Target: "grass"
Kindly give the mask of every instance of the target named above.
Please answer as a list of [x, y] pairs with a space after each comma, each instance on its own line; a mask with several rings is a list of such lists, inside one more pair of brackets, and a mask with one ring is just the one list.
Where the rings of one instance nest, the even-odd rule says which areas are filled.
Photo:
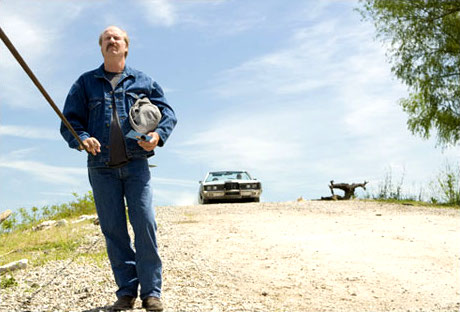
[[0, 279], [0, 289], [5, 289], [11, 287], [17, 286], [18, 284], [14, 277], [15, 276], [8, 275], [10, 276], [2, 276]]
[[9, 218], [1, 223], [0, 230], [0, 234], [29, 229], [41, 222], [45, 220], [57, 220], [65, 218], [71, 218], [86, 214], [94, 214], [96, 210], [93, 196], [91, 192], [81, 196], [75, 193], [72, 194], [75, 198], [72, 202], [56, 205], [44, 206], [40, 208], [36, 207], [35, 206], [28, 210], [24, 208], [20, 208], [18, 212], [14, 212]]
[[460, 166], [447, 163], [438, 173], [435, 179], [429, 183], [429, 187], [419, 189], [421, 190], [416, 195], [405, 192], [404, 181], [404, 172], [398, 181], [394, 182], [394, 178], [391, 169], [386, 173], [384, 178], [378, 186], [376, 192], [371, 193], [367, 192], [364, 196], [364, 199], [385, 202], [411, 205], [423, 207], [460, 209]]
[[443, 209], [441, 208], [452, 209], [460, 209], [460, 206], [444, 203], [434, 203], [416, 200], [410, 199], [404, 199], [382, 198], [375, 198], [373, 199], [367, 198], [362, 200], [366, 201], [379, 202], [387, 203], [391, 203], [412, 206], [419, 207], [434, 208], [438, 208]]
[[98, 249], [93, 249], [89, 251], [80, 254], [79, 256], [81, 256], [77, 259], [77, 263], [78, 262], [85, 259], [89, 260], [96, 265], [100, 267], [104, 267], [102, 266], [107, 263], [107, 259], [108, 259], [106, 250], [105, 248], [102, 248]]
[[[58, 205], [46, 206], [40, 208], [34, 207], [29, 210], [22, 208], [17, 212], [13, 213], [10, 217], [1, 224], [0, 233], [0, 265], [2, 265], [22, 259], [28, 259], [30, 266], [39, 266], [53, 260], [62, 260], [72, 258], [85, 257], [89, 257], [93, 259], [98, 263], [102, 263], [106, 258], [105, 249], [99, 247], [100, 250], [82, 251], [78, 248], [85, 243], [85, 238], [91, 236], [95, 231], [99, 231], [98, 227], [90, 226], [90, 221], [86, 221], [75, 223], [71, 223], [83, 214], [95, 214], [95, 206], [92, 194], [90, 192], [82, 196], [74, 195], [75, 199], [71, 202]], [[46, 220], [58, 220], [64, 218], [68, 221], [67, 225], [59, 227], [54, 226], [48, 229], [34, 231], [33, 227]], [[13, 284], [12, 276], [8, 277], [3, 276], [1, 280], [1, 288], [9, 287]]]
[[[70, 258], [75, 256], [78, 248], [85, 242], [85, 238], [89, 236], [96, 231], [100, 230], [89, 225], [89, 221], [72, 224], [70, 221], [68, 226], [62, 227], [53, 227], [49, 229], [38, 231], [34, 231], [31, 229], [23, 230], [19, 230], [9, 233], [4, 233], [0, 235], [0, 266], [21, 259], [29, 259], [29, 265], [35, 266], [42, 265], [51, 260], [61, 260]], [[97, 250], [92, 251], [102, 255], [106, 251]], [[77, 256], [87, 256], [84, 253]]]

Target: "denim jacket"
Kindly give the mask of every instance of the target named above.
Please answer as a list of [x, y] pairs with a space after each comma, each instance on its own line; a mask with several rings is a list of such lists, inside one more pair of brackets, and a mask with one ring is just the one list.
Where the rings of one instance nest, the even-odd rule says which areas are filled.
[[[177, 122], [173, 109], [168, 105], [161, 87], [147, 75], [130, 67], [126, 66], [116, 87], [114, 90], [105, 75], [103, 63], [99, 68], [85, 73], [73, 84], [66, 99], [63, 113], [82, 141], [90, 137], [96, 138], [101, 143], [101, 152], [94, 156], [88, 152], [88, 167], [107, 167], [109, 160], [109, 137], [113, 103], [115, 102], [123, 135], [132, 130], [129, 121], [129, 110], [138, 98], [148, 97], [150, 101], [158, 107], [161, 112], [162, 117], [156, 130], [160, 138], [158, 146], [163, 146], [170, 135]], [[148, 152], [138, 145], [136, 140], [126, 139], [127, 154], [129, 159], [147, 158], [154, 155], [154, 151]], [[63, 123], [61, 123], [60, 132], [71, 148], [78, 149], [79, 145], [77, 141]]]

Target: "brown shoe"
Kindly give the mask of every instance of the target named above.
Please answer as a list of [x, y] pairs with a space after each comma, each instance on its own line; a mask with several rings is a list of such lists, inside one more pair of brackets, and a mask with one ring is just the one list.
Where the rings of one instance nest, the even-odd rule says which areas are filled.
[[156, 297], [148, 297], [142, 300], [142, 307], [146, 309], [146, 311], [156, 312], [160, 312], [163, 311], [163, 307], [162, 303], [160, 299]]
[[111, 311], [119, 311], [133, 309], [135, 302], [136, 298], [135, 298], [131, 296], [122, 296], [118, 298], [118, 299], [111, 308]]

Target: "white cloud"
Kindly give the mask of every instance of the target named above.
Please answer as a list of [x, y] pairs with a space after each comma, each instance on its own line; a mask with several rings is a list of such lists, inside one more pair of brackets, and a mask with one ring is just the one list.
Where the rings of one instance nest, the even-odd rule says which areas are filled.
[[[89, 3], [51, 1], [34, 1], [34, 6], [28, 1], [0, 1], [0, 19], [2, 23], [2, 28], [23, 59], [35, 74], [42, 73], [39, 79], [43, 77], [43, 73], [48, 73], [58, 66], [53, 57], [61, 48], [57, 41], [65, 34], [62, 30], [78, 16]], [[19, 108], [38, 109], [43, 106], [36, 105], [38, 92], [23, 70], [2, 42], [0, 46], [0, 71], [9, 75], [0, 75], [0, 102], [12, 108]]]
[[61, 137], [56, 129], [52, 129], [39, 127], [21, 126], [11, 125], [0, 125], [0, 136], [8, 136], [19, 137], [29, 139], [35, 139], [56, 140], [60, 140]]
[[[351, 82], [360, 83], [369, 83], [368, 77], [372, 77], [376, 81], [383, 76], [388, 77], [385, 64], [379, 64], [375, 57], [381, 57], [382, 50], [377, 47], [366, 44], [369, 40], [369, 31], [365, 26], [349, 28], [338, 20], [330, 18], [320, 23], [295, 31], [287, 42], [285, 46], [274, 52], [255, 58], [222, 73], [214, 90], [222, 96], [236, 96], [260, 94], [280, 95], [299, 94], [310, 92], [322, 88], [336, 89]], [[356, 50], [359, 45], [364, 46], [361, 50]], [[372, 67], [367, 66], [370, 61]]]
[[139, 2], [145, 10], [147, 14], [146, 18], [148, 22], [154, 25], [167, 26], [171, 26], [175, 24], [177, 20], [177, 16], [176, 9], [172, 2], [168, 0], [140, 0]]
[[[221, 119], [209, 125], [207, 129], [193, 134], [190, 138], [182, 143], [177, 152], [181, 155], [186, 155], [187, 161], [203, 161], [210, 167], [217, 169], [257, 169], [262, 168], [276, 172], [282, 169], [292, 161], [298, 159], [301, 154], [300, 142], [297, 142], [295, 137], [291, 136], [289, 128], [292, 123], [298, 122], [295, 117], [278, 111], [273, 112], [265, 112], [256, 117], [236, 113]], [[277, 131], [270, 127], [266, 125], [274, 125]]]
[[82, 178], [86, 176], [87, 172], [86, 168], [64, 167], [53, 166], [36, 161], [28, 160], [12, 160], [8, 157], [2, 157], [0, 160], [0, 167], [24, 172], [41, 181], [51, 184], [77, 186], [81, 185]]
[[[49, 47], [56, 47], [56, 42], [63, 34], [59, 33], [60, 28], [72, 22], [89, 4], [73, 2], [74, 3], [64, 2], [34, 1], [34, 5], [30, 5], [29, 1], [4, 1], [0, 2], [0, 18], [2, 21], [2, 28], [13, 44], [26, 61], [35, 61], [40, 58], [47, 56], [54, 50]], [[2, 58], [0, 60], [0, 66], [9, 67], [16, 66], [16, 61], [12, 58]], [[2, 43], [0, 50], [2, 54], [8, 52]]]
[[187, 187], [194, 186], [196, 185], [196, 181], [181, 179], [162, 178], [156, 177], [152, 177], [151, 179], [154, 185], [158, 184], [163, 185], [167, 185], [180, 186]]
[[[7, 27], [4, 31], [13, 45], [19, 53], [24, 55], [23, 58], [34, 59], [41, 56], [46, 49], [47, 45], [51, 43], [52, 39], [50, 36], [50, 32], [46, 32], [38, 25], [33, 25], [29, 20], [24, 20], [17, 16], [4, 16], [2, 19]], [[0, 66], [7, 70], [10, 70], [17, 67], [18, 65], [13, 57], [1, 57]], [[10, 53], [8, 49], [2, 44], [0, 51], [3, 55], [9, 55]]]
[[189, 191], [182, 189], [171, 189], [153, 188], [154, 198], [154, 202], [158, 205], [163, 205], [163, 203], [168, 203], [168, 205], [180, 206], [189, 205], [193, 205], [198, 203], [197, 195], [198, 193], [198, 187], [196, 192], [194, 191]]

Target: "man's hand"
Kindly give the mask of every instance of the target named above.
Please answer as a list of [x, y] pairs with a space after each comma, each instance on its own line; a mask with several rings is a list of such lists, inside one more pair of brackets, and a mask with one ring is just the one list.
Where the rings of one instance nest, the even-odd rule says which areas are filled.
[[146, 135], [153, 137], [152, 138], [150, 141], [145, 141], [139, 140], [138, 143], [143, 149], [147, 151], [151, 151], [155, 149], [160, 139], [159, 134], [155, 132], [151, 132]]
[[[84, 140], [83, 143], [86, 148], [86, 150], [95, 156], [96, 154], [101, 152], [100, 148], [101, 146], [99, 142], [96, 138], [92, 137], [91, 137]], [[83, 149], [81, 146], [80, 147]]]

